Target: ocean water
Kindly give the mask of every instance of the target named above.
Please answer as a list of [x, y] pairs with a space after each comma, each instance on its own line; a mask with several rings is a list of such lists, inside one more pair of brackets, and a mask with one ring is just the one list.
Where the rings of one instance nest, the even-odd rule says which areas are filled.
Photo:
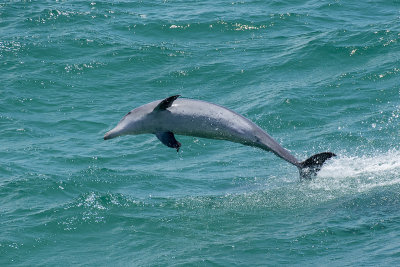
[[[400, 1], [210, 1], [32, 1], [2, 0], [0, 7], [0, 266], [75, 266], [86, 265], [115, 266], [271, 266], [284, 265], [331, 266], [395, 266], [400, 259]], [[271, 153], [234, 143], [183, 136], [176, 137], [183, 144], [179, 153], [163, 145], [152, 135], [130, 136], [104, 141], [103, 136], [130, 110], [143, 104], [175, 94], [220, 104], [246, 116], [265, 130], [300, 159], [325, 151], [332, 151], [339, 156], [328, 162], [312, 182], [300, 182], [297, 169]]]

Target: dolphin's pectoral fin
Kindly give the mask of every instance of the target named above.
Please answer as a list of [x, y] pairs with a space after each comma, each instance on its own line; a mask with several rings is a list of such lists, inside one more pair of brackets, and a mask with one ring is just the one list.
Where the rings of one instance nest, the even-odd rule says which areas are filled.
[[171, 132], [160, 132], [155, 134], [160, 141], [165, 145], [169, 147], [174, 148], [179, 152], [179, 148], [181, 147], [181, 143], [176, 140], [173, 133]]
[[179, 95], [173, 95], [175, 96], [171, 96], [161, 101], [154, 109], [154, 111], [158, 111], [165, 110], [170, 107], [175, 100], [179, 97], [181, 96]]

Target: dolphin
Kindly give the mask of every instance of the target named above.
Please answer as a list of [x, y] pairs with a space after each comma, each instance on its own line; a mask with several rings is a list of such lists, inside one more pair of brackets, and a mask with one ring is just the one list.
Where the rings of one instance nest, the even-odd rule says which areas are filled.
[[134, 109], [126, 114], [114, 128], [106, 133], [103, 140], [106, 140], [125, 135], [154, 134], [166, 146], [179, 150], [181, 143], [177, 141], [174, 135], [184, 135], [204, 138], [226, 140], [249, 146], [257, 147], [274, 153], [279, 157], [296, 166], [299, 170], [301, 179], [312, 179], [321, 168], [325, 161], [336, 155], [330, 152], [325, 152], [314, 155], [302, 162], [298, 160], [287, 150], [280, 145], [269, 135], [265, 131], [245, 117], [229, 109], [219, 105], [199, 100], [180, 98], [180, 95], [176, 95], [146, 104]]

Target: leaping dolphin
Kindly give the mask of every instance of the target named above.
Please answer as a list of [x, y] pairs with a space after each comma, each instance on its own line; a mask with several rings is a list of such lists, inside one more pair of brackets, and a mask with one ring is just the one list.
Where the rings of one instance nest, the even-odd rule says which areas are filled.
[[314, 155], [303, 162], [300, 162], [261, 128], [243, 116], [229, 109], [218, 105], [203, 101], [191, 99], [178, 99], [179, 95], [175, 95], [162, 100], [158, 100], [141, 106], [135, 109], [126, 114], [117, 125], [117, 126], [105, 134], [104, 140], [106, 140], [125, 135], [134, 135], [150, 133], [155, 134], [162, 143], [167, 146], [179, 150], [181, 143], [176, 140], [174, 134], [181, 135], [194, 136], [203, 138], [227, 140], [249, 146], [257, 147], [267, 151], [271, 151], [281, 158], [296, 166], [299, 170], [301, 179], [310, 179], [317, 174], [326, 160], [336, 155], [330, 152], [326, 152]]

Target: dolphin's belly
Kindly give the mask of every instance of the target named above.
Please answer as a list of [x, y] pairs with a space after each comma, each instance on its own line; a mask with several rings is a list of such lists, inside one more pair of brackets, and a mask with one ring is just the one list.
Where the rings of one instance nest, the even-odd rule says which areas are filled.
[[205, 138], [226, 140], [250, 146], [258, 147], [265, 150], [270, 151], [290, 162], [296, 165], [298, 164], [297, 159], [293, 156], [262, 129], [248, 119], [233, 111], [223, 107], [202, 101], [179, 99], [169, 109], [169, 111], [161, 114], [166, 117], [158, 122], [168, 121], [163, 127], [166, 131], [170, 131], [178, 135], [185, 135]]
[[[158, 127], [163, 131], [169, 131], [179, 135], [183, 135], [194, 136], [203, 138], [218, 139], [226, 140], [243, 144], [256, 146], [260, 139], [261, 129], [249, 120], [242, 116], [228, 109], [215, 105], [211, 105], [207, 103], [209, 107], [202, 102], [196, 101], [190, 101], [190, 104], [188, 100], [180, 101], [177, 100], [169, 110], [160, 114], [159, 123]], [[198, 106], [198, 102], [202, 103]], [[198, 107], [196, 109], [196, 103]]]
[[177, 134], [184, 135], [188, 135], [205, 138], [216, 139], [220, 139], [227, 140], [235, 142], [244, 143], [255, 142], [256, 138], [250, 134], [251, 132], [250, 127], [238, 127], [238, 123], [234, 123], [232, 124], [228, 121], [221, 119], [215, 120], [211, 118], [188, 117], [187, 119], [180, 119], [185, 123], [173, 126], [173, 132]]

